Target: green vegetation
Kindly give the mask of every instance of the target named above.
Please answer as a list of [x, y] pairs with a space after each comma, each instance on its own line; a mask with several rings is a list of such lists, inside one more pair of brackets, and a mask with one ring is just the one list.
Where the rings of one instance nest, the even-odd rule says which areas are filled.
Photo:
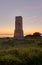
[[[0, 65], [42, 65], [42, 37], [41, 36], [37, 37], [35, 36], [33, 37], [32, 35], [28, 35], [24, 37], [24, 39], [19, 40], [15, 40], [12, 38], [0, 38]], [[35, 34], [34, 33], [34, 35], [35, 35]]]
[[0, 65], [2, 64], [3, 65], [3, 64], [6, 65], [4, 64], [9, 65], [42, 65], [42, 48], [36, 47], [30, 47], [26, 48], [22, 47], [24, 48], [15, 48], [4, 50], [0, 50]]

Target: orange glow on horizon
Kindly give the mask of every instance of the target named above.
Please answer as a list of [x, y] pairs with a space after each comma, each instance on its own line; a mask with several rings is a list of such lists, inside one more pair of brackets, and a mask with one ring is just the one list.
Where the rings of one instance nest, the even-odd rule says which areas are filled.
[[[13, 35], [15, 33], [13, 32], [0, 32], [0, 35]], [[24, 35], [33, 34], [30, 32], [24, 32]]]
[[13, 35], [15, 33], [11, 32], [7, 32], [9, 31], [5, 32], [0, 32], [0, 35]]
[[[0, 34], [1, 35], [14, 35], [14, 31], [10, 32], [12, 31], [3, 31], [5, 32], [1, 31]], [[33, 33], [35, 32], [37, 31], [31, 31], [33, 32], [29, 31], [31, 32], [27, 31], [24, 31], [24, 35], [34, 34]]]

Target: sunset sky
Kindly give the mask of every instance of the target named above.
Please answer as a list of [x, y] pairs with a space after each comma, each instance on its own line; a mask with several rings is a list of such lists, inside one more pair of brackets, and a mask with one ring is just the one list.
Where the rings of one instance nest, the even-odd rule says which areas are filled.
[[0, 34], [14, 34], [15, 24], [15, 16], [22, 16], [23, 18], [23, 25], [24, 35], [29, 34], [31, 34], [35, 32], [39, 32], [42, 33], [42, 0], [0, 0]]

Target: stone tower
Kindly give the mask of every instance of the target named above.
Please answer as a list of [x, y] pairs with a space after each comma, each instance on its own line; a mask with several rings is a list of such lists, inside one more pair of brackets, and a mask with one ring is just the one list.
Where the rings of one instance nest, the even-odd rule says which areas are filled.
[[15, 27], [14, 38], [17, 39], [23, 39], [23, 35], [24, 37], [23, 32], [23, 24], [22, 19], [23, 21], [22, 16], [16, 16], [15, 19]]

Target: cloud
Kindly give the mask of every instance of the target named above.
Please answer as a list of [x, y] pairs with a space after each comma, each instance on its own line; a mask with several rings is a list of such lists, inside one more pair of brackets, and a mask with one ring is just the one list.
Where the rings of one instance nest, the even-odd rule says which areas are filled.
[[37, 22], [38, 21], [38, 17], [36, 16], [30, 16], [32, 17], [28, 17], [28, 22], [32, 22], [30, 23]]

